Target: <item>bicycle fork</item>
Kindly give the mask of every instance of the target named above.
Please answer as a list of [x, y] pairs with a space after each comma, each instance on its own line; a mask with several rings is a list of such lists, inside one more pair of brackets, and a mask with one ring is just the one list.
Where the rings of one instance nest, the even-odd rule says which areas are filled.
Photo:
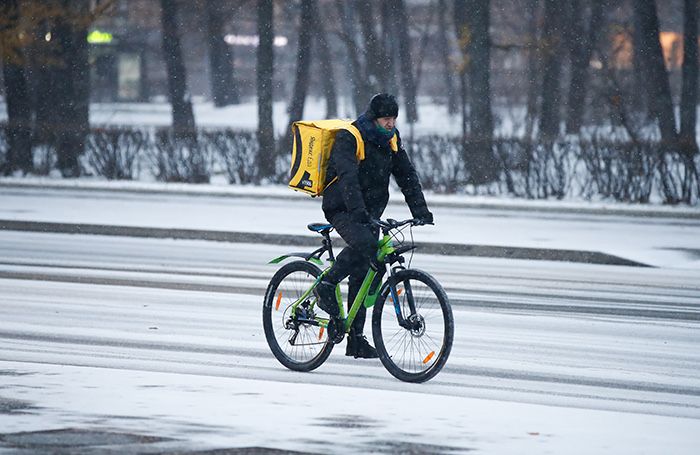
[[[414, 327], [414, 321], [417, 315], [417, 311], [412, 288], [409, 280], [407, 280], [401, 283], [404, 287], [398, 289], [397, 285], [401, 282], [395, 282], [394, 278], [397, 271], [405, 269], [402, 267], [395, 267], [390, 270], [389, 287], [389, 296], [394, 306], [398, 324], [405, 329], [412, 330]], [[404, 302], [407, 303], [409, 314], [405, 318], [402, 309], [401, 294], [404, 294]]]

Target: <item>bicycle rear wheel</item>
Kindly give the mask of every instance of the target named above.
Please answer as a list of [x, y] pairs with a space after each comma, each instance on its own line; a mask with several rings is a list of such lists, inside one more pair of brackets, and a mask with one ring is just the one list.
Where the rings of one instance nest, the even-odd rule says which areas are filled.
[[[408, 269], [396, 273], [377, 299], [373, 312], [372, 328], [375, 345], [382, 363], [391, 374], [402, 381], [411, 382], [424, 382], [435, 376], [444, 366], [450, 353], [454, 335], [454, 320], [447, 296], [441, 285], [430, 274], [414, 269]], [[407, 323], [406, 328], [398, 324], [396, 308], [390, 292], [391, 284], [397, 288], [400, 312]], [[411, 314], [411, 302], [416, 312]]]
[[311, 307], [312, 302], [317, 301], [318, 297], [314, 292], [297, 307], [297, 314], [293, 316], [291, 307], [294, 302], [298, 301], [313, 284], [321, 272], [319, 268], [307, 261], [295, 261], [287, 264], [280, 268], [271, 279], [265, 295], [263, 309], [263, 326], [267, 342], [274, 356], [287, 368], [297, 371], [310, 371], [320, 366], [330, 354], [334, 345], [328, 340], [326, 329], [302, 320], [314, 320], [314, 311]]

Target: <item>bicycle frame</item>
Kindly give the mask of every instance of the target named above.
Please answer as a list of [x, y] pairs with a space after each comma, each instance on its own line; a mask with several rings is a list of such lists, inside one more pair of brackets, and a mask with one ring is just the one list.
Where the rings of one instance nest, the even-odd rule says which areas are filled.
[[[384, 272], [377, 278], [378, 272], [370, 267], [350, 308], [346, 316], [341, 294], [340, 286], [336, 286], [336, 298], [340, 312], [340, 316], [345, 322], [345, 331], [348, 332], [362, 304], [368, 309], [373, 306], [383, 286], [380, 286]], [[387, 256], [395, 252], [395, 250], [391, 235], [385, 233], [378, 243], [378, 248], [377, 257], [380, 261], [384, 261]], [[291, 306], [292, 314], [296, 315], [297, 308], [301, 303], [306, 301], [312, 294], [317, 285], [319, 284], [330, 268], [329, 265], [315, 281], [313, 285], [296, 301]], [[399, 298], [395, 286], [391, 286], [390, 290], [396, 311], [399, 324], [403, 326], [405, 322], [400, 310]], [[317, 317], [313, 320], [301, 320], [299, 321], [321, 326], [325, 329], [328, 325], [328, 319]], [[385, 266], [389, 273], [389, 277], [393, 275], [393, 270], [388, 264]], [[414, 311], [412, 299], [409, 299], [409, 304], [412, 311]]]
[[[446, 363], [454, 338], [454, 320], [447, 295], [440, 283], [428, 273], [410, 267], [412, 256], [406, 258], [406, 253], [416, 248], [411, 230], [409, 239], [403, 230], [428, 223], [416, 218], [399, 221], [390, 218], [385, 220], [371, 220], [371, 225], [381, 228], [382, 235], [376, 243], [376, 257], [381, 265], [374, 269], [374, 260], [369, 264], [353, 300], [347, 302], [347, 311], [342, 297], [340, 284], [326, 288], [324, 280], [336, 264], [330, 237], [334, 226], [324, 223], [310, 223], [308, 229], [323, 235], [323, 246], [310, 253], [290, 253], [273, 259], [270, 263], [278, 263], [292, 257], [300, 258], [281, 267], [272, 277], [265, 293], [263, 308], [263, 326], [266, 340], [274, 356], [286, 367], [295, 371], [310, 371], [319, 367], [328, 359], [335, 345], [341, 341], [352, 328], [359, 313], [372, 306], [372, 335], [380, 361], [392, 375], [402, 381], [418, 383], [427, 381], [436, 375]], [[335, 298], [336, 310], [331, 302], [319, 301], [319, 290], [326, 297]], [[320, 302], [327, 311], [316, 308]], [[353, 275], [354, 282], [361, 277]], [[392, 315], [392, 305], [396, 319]]]

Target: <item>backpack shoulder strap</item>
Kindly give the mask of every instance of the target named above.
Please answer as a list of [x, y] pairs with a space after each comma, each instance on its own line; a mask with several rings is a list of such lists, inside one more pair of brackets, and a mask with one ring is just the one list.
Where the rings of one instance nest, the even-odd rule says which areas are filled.
[[364, 142], [361, 135], [359, 131], [355, 126], [351, 124], [346, 125], [341, 128], [351, 133], [354, 137], [356, 141], [356, 157], [358, 162], [364, 160], [365, 156]]
[[397, 153], [399, 149], [398, 148], [398, 135], [395, 133], [389, 142], [391, 149], [393, 152]]

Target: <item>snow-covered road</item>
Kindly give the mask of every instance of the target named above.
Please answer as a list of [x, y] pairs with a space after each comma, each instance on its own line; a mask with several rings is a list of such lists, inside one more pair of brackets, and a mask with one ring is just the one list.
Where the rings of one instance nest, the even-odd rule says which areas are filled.
[[[543, 251], [560, 249], [603, 253], [656, 267], [693, 268], [700, 277], [700, 209], [645, 206], [600, 206], [567, 203], [546, 205], [535, 201], [514, 200], [510, 201], [487, 200], [457, 195], [429, 195], [428, 201], [435, 215], [436, 226], [414, 230], [416, 241], [465, 245], [525, 248]], [[79, 180], [74, 187], [48, 182], [46, 188], [18, 186], [0, 179], [0, 228], [4, 220], [12, 221], [64, 223], [170, 229], [205, 230], [313, 237], [306, 227], [309, 222], [324, 221], [320, 201], [278, 186], [244, 187], [213, 185], [147, 185], [136, 182], [93, 182], [94, 188], [83, 189]], [[393, 194], [384, 216], [399, 219], [409, 218], [410, 214], [400, 194]]]
[[[608, 453], [692, 453], [696, 446], [700, 407], [700, 285], [696, 271], [477, 258], [416, 255], [413, 265], [431, 272], [442, 282], [453, 302], [456, 328], [454, 349], [445, 370], [426, 385], [403, 384], [388, 374], [378, 361], [351, 360], [338, 348], [321, 368], [308, 375], [287, 371], [270, 355], [261, 328], [261, 302], [265, 284], [276, 268], [265, 261], [286, 251], [277, 246], [160, 239], [145, 239], [0, 231], [0, 397], [25, 413], [0, 413], [0, 426], [5, 433], [70, 427], [110, 429], [178, 439], [191, 447], [260, 446], [312, 451], [356, 452], [375, 447], [384, 452], [409, 451], [445, 452], [456, 448], [498, 453], [527, 452]], [[358, 421], [340, 434], [346, 420]]]

